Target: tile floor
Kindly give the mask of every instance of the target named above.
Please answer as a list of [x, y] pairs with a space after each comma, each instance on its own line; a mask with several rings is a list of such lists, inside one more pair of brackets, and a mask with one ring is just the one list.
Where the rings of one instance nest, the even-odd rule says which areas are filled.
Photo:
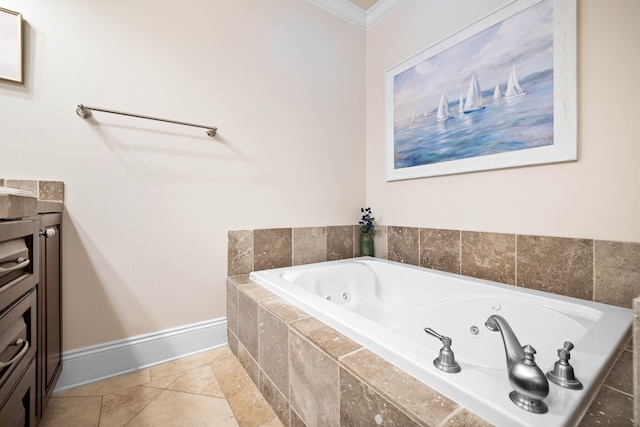
[[54, 394], [40, 423], [40, 427], [184, 427], [228, 426], [253, 427], [274, 427], [282, 425], [229, 348], [225, 347], [211, 351]]

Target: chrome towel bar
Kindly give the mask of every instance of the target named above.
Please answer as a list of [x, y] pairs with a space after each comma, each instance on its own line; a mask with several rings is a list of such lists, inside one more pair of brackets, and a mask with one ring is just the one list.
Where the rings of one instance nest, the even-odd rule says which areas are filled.
[[217, 127], [213, 126], [208, 126], [189, 123], [147, 116], [129, 113], [110, 110], [87, 106], [80, 103], [77, 107], [76, 112], [78, 116], [84, 119], [90, 118], [92, 114], [91, 110], [96, 111], [133, 117], [164, 122], [187, 126], [202, 128], [206, 129], [207, 135], [214, 138], [217, 132]]

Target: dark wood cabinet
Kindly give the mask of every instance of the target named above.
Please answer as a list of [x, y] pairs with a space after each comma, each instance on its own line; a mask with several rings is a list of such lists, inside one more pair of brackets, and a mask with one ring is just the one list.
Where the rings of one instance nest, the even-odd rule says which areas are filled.
[[40, 269], [38, 291], [38, 313], [39, 317], [38, 322], [39, 342], [37, 378], [38, 399], [37, 408], [38, 417], [42, 417], [62, 370], [62, 328], [61, 257], [61, 214], [54, 213], [39, 215], [39, 247]]
[[0, 221], [0, 426], [16, 427], [35, 426], [38, 419], [36, 413], [37, 399], [36, 370], [38, 354], [38, 295], [37, 286], [39, 274], [38, 223], [36, 219]]

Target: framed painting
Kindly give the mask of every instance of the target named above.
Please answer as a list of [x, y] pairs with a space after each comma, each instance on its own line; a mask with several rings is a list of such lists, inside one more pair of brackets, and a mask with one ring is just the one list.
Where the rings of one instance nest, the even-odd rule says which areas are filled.
[[20, 13], [0, 8], [0, 80], [5, 80], [19, 83], [23, 83], [22, 48], [22, 16]]
[[576, 61], [576, 0], [518, 0], [388, 70], [385, 77], [386, 177], [389, 181], [577, 160]]

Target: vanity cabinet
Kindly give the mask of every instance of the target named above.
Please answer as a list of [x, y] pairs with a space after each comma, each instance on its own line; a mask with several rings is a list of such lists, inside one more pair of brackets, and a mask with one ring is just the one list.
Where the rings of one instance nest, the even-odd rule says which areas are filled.
[[35, 219], [0, 221], [0, 426], [14, 427], [35, 426], [37, 421], [36, 408], [37, 393], [36, 374], [38, 343], [38, 300], [37, 283], [39, 275], [38, 224]]
[[0, 221], [0, 427], [35, 427], [41, 419], [62, 370], [61, 295], [61, 213], [52, 213], [18, 220]]
[[38, 328], [39, 336], [38, 367], [37, 371], [38, 391], [38, 417], [42, 417], [62, 370], [62, 340], [61, 317], [62, 310], [61, 301], [61, 213], [56, 213], [39, 215], [39, 239], [40, 271], [38, 288], [39, 310]]

